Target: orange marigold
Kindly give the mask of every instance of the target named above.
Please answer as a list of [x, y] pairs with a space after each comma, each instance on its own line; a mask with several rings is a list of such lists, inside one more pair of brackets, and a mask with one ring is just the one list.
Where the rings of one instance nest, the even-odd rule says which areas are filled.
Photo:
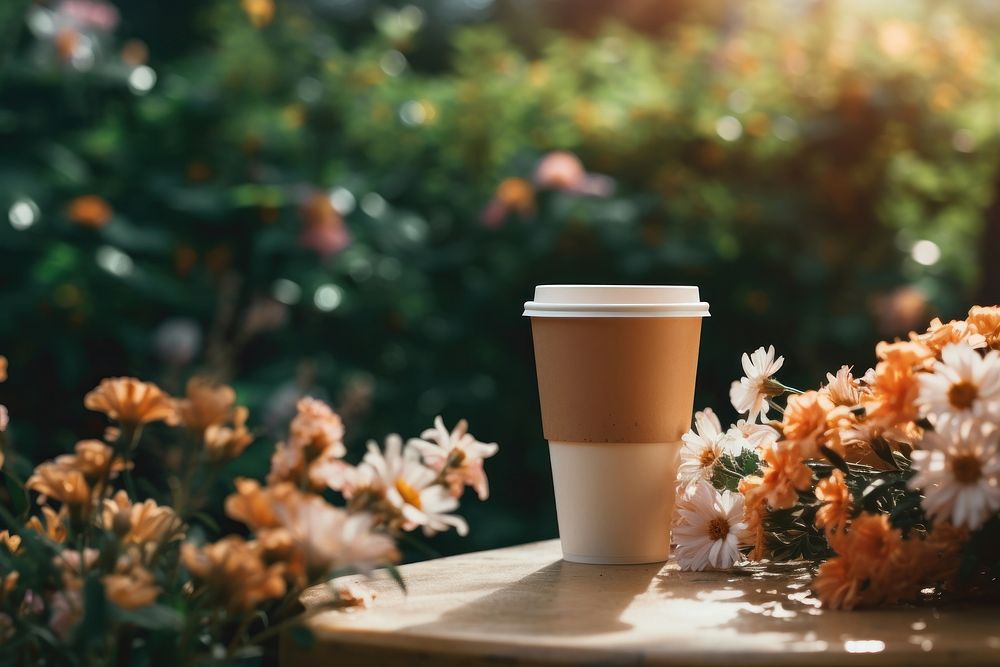
[[817, 574], [812, 583], [812, 589], [822, 603], [824, 607], [835, 610], [848, 610], [854, 608], [859, 600], [859, 592], [863, 581], [856, 577], [853, 564], [847, 555], [838, 555], [830, 558], [819, 566]]
[[263, 600], [280, 598], [287, 591], [281, 564], [267, 565], [262, 561], [260, 550], [256, 543], [244, 541], [240, 536], [230, 535], [218, 541], [199, 548], [188, 542], [182, 545], [181, 558], [199, 587], [206, 591], [208, 599], [226, 607], [234, 612], [247, 612]]
[[194, 377], [189, 380], [186, 387], [186, 397], [175, 401], [175, 408], [178, 420], [182, 424], [192, 430], [199, 433], [214, 425], [221, 425], [231, 420], [233, 416], [236, 397], [234, 390], [229, 386], [215, 383], [203, 377]]
[[843, 533], [846, 529], [851, 509], [852, 495], [845, 482], [843, 473], [839, 470], [834, 470], [830, 477], [821, 480], [817, 485], [815, 494], [817, 498], [824, 505], [816, 512], [815, 523], [816, 527], [823, 529], [829, 543], [835, 550], [840, 551], [838, 544], [842, 542]]
[[983, 336], [988, 346], [993, 349], [1000, 349], [1000, 306], [991, 306], [987, 307], [979, 306], [975, 306], [968, 312], [968, 317], [966, 321], [976, 329], [977, 333]]
[[871, 379], [872, 395], [864, 402], [868, 421], [884, 426], [894, 426], [907, 422], [912, 422], [919, 416], [916, 401], [919, 391], [919, 383], [913, 365], [906, 363], [885, 361], [878, 364]]
[[849, 407], [835, 405], [825, 394], [815, 391], [808, 391], [802, 394], [789, 397], [783, 419], [782, 430], [785, 440], [797, 444], [804, 459], [815, 459], [824, 455], [819, 447], [826, 447], [843, 455], [843, 448], [840, 438], [840, 431], [844, 421], [852, 417]]
[[804, 491], [809, 487], [812, 477], [811, 471], [803, 462], [801, 452], [797, 444], [782, 441], [763, 449], [763, 459], [766, 464], [761, 483], [762, 492], [769, 506], [774, 509], [782, 509], [792, 507], [798, 499], [798, 491]]
[[135, 378], [120, 377], [103, 379], [98, 387], [91, 391], [85, 396], [84, 404], [88, 409], [104, 413], [110, 418], [132, 426], [158, 421], [174, 422], [176, 417], [173, 402], [169, 396], [154, 384], [143, 382]]

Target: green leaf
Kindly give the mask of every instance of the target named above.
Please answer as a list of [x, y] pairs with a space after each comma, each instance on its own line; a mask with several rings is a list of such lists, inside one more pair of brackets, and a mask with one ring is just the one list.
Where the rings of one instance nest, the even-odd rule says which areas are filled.
[[404, 593], [409, 593], [404, 579], [399, 569], [395, 565], [390, 565], [385, 568], [389, 575]]
[[143, 628], [161, 630], [179, 630], [183, 623], [183, 615], [177, 610], [162, 604], [155, 604], [147, 607], [129, 610], [118, 607], [114, 607], [114, 616], [122, 622]]
[[842, 471], [845, 475], [849, 475], [850, 471], [847, 462], [838, 453], [824, 445], [820, 445], [819, 448], [822, 453], [836, 468]]

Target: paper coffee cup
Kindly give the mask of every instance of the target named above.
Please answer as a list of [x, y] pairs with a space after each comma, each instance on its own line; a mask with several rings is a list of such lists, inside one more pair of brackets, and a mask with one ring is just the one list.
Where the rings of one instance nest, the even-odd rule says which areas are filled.
[[565, 560], [584, 563], [615, 564], [659, 562], [669, 557], [669, 536], [681, 436], [690, 427], [702, 318], [709, 316], [708, 304], [701, 301], [697, 287], [673, 286], [544, 285], [536, 287], [534, 300], [525, 303], [524, 315], [531, 318], [544, 435], [549, 442], [561, 542]]

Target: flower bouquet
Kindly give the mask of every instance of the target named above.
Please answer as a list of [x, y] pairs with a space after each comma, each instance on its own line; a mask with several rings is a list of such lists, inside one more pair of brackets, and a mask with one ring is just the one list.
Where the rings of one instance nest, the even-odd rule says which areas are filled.
[[[224, 471], [254, 440], [246, 425], [248, 415], [230, 387], [195, 378], [188, 384], [185, 398], [172, 398], [152, 384], [129, 378], [106, 379], [85, 397], [86, 408], [104, 413], [112, 422], [103, 439], [78, 441], [73, 452], [37, 466], [22, 485], [16, 470], [27, 463], [0, 446], [0, 461], [13, 508], [0, 508], [6, 530], [0, 531], [0, 662], [7, 664], [173, 664], [252, 657], [284, 630], [301, 639], [308, 639], [303, 617], [324, 609], [364, 605], [370, 596], [367, 590], [330, 583], [335, 575], [384, 568], [403, 585], [393, 565], [400, 557], [396, 540], [419, 527], [426, 535], [452, 528], [465, 535], [467, 524], [454, 513], [466, 486], [472, 486], [482, 500], [489, 494], [482, 461], [496, 453], [497, 445], [478, 442], [461, 422], [450, 432], [438, 417], [433, 427], [405, 444], [398, 435], [389, 436], [383, 449], [371, 441], [359, 465], [346, 464], [342, 419], [324, 403], [311, 398], [300, 399], [287, 439], [277, 444], [265, 483], [238, 477], [223, 507], [233, 530], [223, 531], [208, 510], [205, 492], [214, 484], [230, 484]], [[305, 610], [298, 600], [304, 589], [319, 583], [334, 588], [330, 603]], [[0, 405], [0, 436], [4, 435], [8, 414]], [[147, 464], [158, 451], [157, 466]]]
[[685, 435], [678, 475], [682, 486], [673, 532], [677, 558], [683, 569], [727, 568], [748, 560], [812, 560], [819, 565], [811, 588], [826, 608], [848, 609], [914, 601], [931, 596], [998, 596], [1000, 588], [1000, 307], [973, 307], [965, 321], [933, 321], [926, 332], [876, 346], [877, 365], [857, 378], [846, 365], [816, 390], [802, 391], [785, 385], [776, 377], [783, 364], [773, 347], [742, 356], [744, 375], [729, 391], [733, 407], [745, 417], [726, 430], [710, 408], [696, 414], [694, 429]]

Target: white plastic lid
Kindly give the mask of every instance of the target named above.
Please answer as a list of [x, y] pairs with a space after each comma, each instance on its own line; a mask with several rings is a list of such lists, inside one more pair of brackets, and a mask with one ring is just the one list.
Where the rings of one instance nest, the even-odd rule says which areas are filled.
[[525, 303], [523, 316], [532, 317], [710, 317], [709, 304], [700, 300], [699, 289], [695, 286], [593, 285], [540, 285], [535, 288], [534, 300]]

